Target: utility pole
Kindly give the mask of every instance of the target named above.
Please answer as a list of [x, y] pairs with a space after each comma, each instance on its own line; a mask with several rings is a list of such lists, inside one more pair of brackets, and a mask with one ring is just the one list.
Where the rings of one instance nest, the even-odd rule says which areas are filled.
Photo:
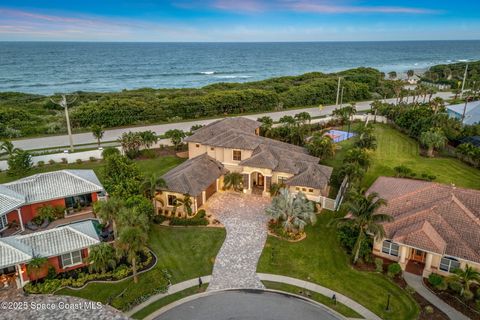
[[466, 97], [465, 100], [465, 102], [462, 115], [461, 122], [463, 124], [465, 118], [467, 105], [468, 101], [468, 97]]
[[464, 90], [467, 74], [468, 68], [468, 64], [466, 64], [464, 75], [462, 83], [461, 94], [461, 98], [463, 98]]
[[341, 77], [338, 77], [337, 91], [336, 98], [336, 106], [338, 106], [339, 101], [340, 89]]
[[340, 109], [343, 105], [343, 100], [344, 88], [346, 88], [342, 86], [341, 92], [340, 105]]
[[51, 102], [64, 108], [67, 126], [68, 136], [69, 136], [70, 152], [74, 151], [73, 139], [72, 135], [70, 122], [68, 110], [68, 104], [72, 104], [76, 99], [76, 97], [75, 97], [69, 102], [68, 103], [66, 95], [62, 94], [60, 99], [59, 101], [55, 101], [51, 98]]

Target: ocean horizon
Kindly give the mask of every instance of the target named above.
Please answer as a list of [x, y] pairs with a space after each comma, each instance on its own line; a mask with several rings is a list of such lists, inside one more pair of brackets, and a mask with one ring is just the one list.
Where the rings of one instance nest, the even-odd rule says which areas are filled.
[[395, 71], [402, 73], [409, 69], [424, 70], [433, 65], [469, 61], [480, 60], [480, 40], [446, 40], [416, 41], [355, 41], [283, 42], [64, 42], [60, 41], [38, 42], [9, 41], [0, 43], [0, 92], [13, 91], [40, 94], [51, 94], [60, 92], [87, 91], [103, 92], [142, 88], [175, 88], [200, 87], [219, 82], [237, 82], [256, 81], [279, 76], [291, 76], [315, 71], [327, 73], [358, 67], [372, 67], [384, 72]]

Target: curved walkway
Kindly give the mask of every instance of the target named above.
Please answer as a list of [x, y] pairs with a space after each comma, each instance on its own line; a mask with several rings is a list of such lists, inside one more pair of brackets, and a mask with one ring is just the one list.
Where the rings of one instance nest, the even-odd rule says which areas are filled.
[[206, 291], [216, 290], [247, 288], [245, 289], [263, 289], [264, 287], [256, 275], [257, 264], [267, 238], [267, 230], [266, 223], [268, 219], [264, 212], [265, 208], [269, 205], [271, 199], [241, 193], [225, 192], [218, 192], [209, 199], [207, 206], [207, 211], [209, 212], [224, 225], [227, 233], [226, 238], [216, 258], [213, 270], [211, 283]]
[[420, 295], [447, 315], [450, 319], [455, 320], [469, 320], [469, 318], [458, 311], [446, 303], [429, 290], [424, 284], [421, 276], [416, 275], [406, 272], [404, 272], [403, 276], [408, 285], [414, 289]]
[[[337, 301], [354, 310], [366, 319], [377, 320], [381, 320], [381, 318], [360, 304], [342, 294], [311, 282], [285, 276], [259, 273], [257, 277], [262, 280], [283, 283], [292, 285], [312, 291], [326, 296], [331, 298], [335, 293]], [[195, 278], [170, 286], [167, 292], [155, 295], [151, 297], [143, 303], [138, 305], [125, 314], [130, 316], [156, 301], [175, 293], [198, 285], [198, 279]], [[151, 319], [160, 314], [160, 309], [148, 316], [147, 319]], [[207, 283], [211, 281], [211, 276], [201, 277], [203, 283]], [[169, 304], [170, 308], [179, 304], [181, 300]], [[186, 297], [183, 301], [188, 301]]]

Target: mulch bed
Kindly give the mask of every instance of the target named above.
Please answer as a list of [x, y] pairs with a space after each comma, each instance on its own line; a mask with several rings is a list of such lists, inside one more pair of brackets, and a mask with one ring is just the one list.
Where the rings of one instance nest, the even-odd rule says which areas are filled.
[[455, 309], [470, 318], [476, 320], [480, 320], [480, 313], [473, 310], [475, 307], [474, 303], [475, 299], [470, 300], [469, 307], [465, 304], [458, 298], [447, 290], [441, 291], [435, 288], [429, 283], [427, 279], [424, 279], [424, 284], [441, 299]]
[[[438, 320], [449, 320], [449, 317], [439, 309], [424, 298], [416, 292], [412, 295], [420, 307], [420, 313], [418, 319], [423, 320], [431, 320], [429, 319]], [[403, 278], [404, 277], [397, 276], [392, 280], [397, 284], [402, 288], [406, 290], [407, 284]], [[430, 305], [433, 309], [433, 313], [427, 313], [425, 308]]]

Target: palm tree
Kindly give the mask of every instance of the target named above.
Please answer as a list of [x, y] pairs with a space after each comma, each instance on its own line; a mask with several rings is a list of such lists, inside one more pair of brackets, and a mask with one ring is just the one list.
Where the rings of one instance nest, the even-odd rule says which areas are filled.
[[409, 79], [414, 76], [414, 70], [410, 69], [411, 70], [407, 70], [407, 75], [408, 79]]
[[310, 154], [321, 159], [329, 159], [334, 157], [335, 151], [335, 146], [331, 137], [327, 135], [323, 135], [319, 132], [315, 132], [307, 145], [307, 148]]
[[148, 239], [148, 234], [141, 228], [137, 226], [127, 226], [121, 230], [117, 239], [115, 243], [117, 250], [117, 254], [120, 256], [125, 256], [130, 264], [131, 263], [132, 267], [134, 283], [138, 283], [137, 268], [137, 264], [138, 254], [144, 250]]
[[99, 125], [95, 124], [91, 126], [91, 128], [92, 134], [97, 141], [98, 147], [100, 147], [100, 142], [103, 137], [104, 133], [105, 132], [103, 127]]
[[295, 118], [289, 115], [282, 116], [279, 120], [280, 123], [285, 126], [292, 126], [296, 124], [296, 122]]
[[311, 120], [311, 115], [307, 112], [300, 112], [302, 113], [295, 114], [294, 119], [295, 117], [296, 121], [302, 125], [310, 124]]
[[362, 179], [365, 173], [365, 169], [364, 169], [357, 163], [351, 163], [345, 162], [340, 169], [341, 176], [346, 177], [350, 184], [355, 184], [359, 183]]
[[140, 187], [141, 189], [142, 194], [147, 198], [152, 201], [153, 201], [155, 209], [155, 212], [157, 212], [157, 202], [156, 197], [158, 193], [161, 193], [161, 190], [167, 187], [166, 181], [163, 178], [159, 177], [154, 173], [149, 177], [146, 178], [142, 183]]
[[358, 139], [354, 144], [354, 146], [359, 148], [362, 149], [368, 149], [375, 150], [377, 146], [377, 141], [375, 136], [373, 133], [373, 127], [369, 125], [364, 125], [357, 131], [359, 131], [359, 135]]
[[459, 293], [466, 298], [471, 295], [470, 286], [472, 284], [480, 284], [480, 272], [476, 271], [472, 266], [466, 265], [466, 268], [463, 270], [459, 268], [454, 270], [452, 275], [451, 275], [449, 280], [462, 284], [462, 291]]
[[446, 138], [443, 132], [439, 129], [431, 129], [433, 130], [426, 131], [421, 133], [420, 137], [420, 141], [423, 145], [427, 147], [428, 149], [427, 153], [428, 157], [433, 157], [434, 148], [435, 149], [442, 148], [445, 144], [447, 139]]
[[302, 232], [307, 224], [316, 224], [316, 216], [313, 203], [307, 199], [303, 193], [293, 194], [286, 188], [282, 188], [277, 196], [273, 198], [271, 206], [266, 209], [266, 214], [273, 218], [276, 221], [281, 223], [285, 231], [295, 233]]
[[124, 202], [120, 199], [112, 197], [107, 201], [99, 201], [95, 202], [94, 207], [94, 211], [97, 216], [104, 221], [111, 222], [114, 233], [115, 239], [117, 236], [117, 226], [119, 217], [119, 213], [124, 206]]
[[345, 203], [345, 205], [348, 210], [349, 214], [344, 217], [333, 220], [330, 222], [338, 227], [346, 225], [353, 225], [358, 231], [358, 236], [353, 249], [354, 254], [353, 259], [354, 264], [358, 261], [361, 247], [368, 235], [373, 235], [376, 240], [384, 239], [385, 233], [382, 223], [392, 221], [393, 217], [387, 214], [377, 213], [377, 209], [386, 204], [385, 200], [379, 197], [377, 193], [371, 193], [365, 197], [363, 194], [363, 190], [359, 192], [354, 192], [350, 200]]
[[271, 117], [267, 116], [264, 116], [257, 119], [257, 121], [261, 123], [260, 129], [260, 133], [261, 135], [266, 137], [270, 136], [271, 131], [273, 126], [273, 120]]
[[392, 71], [388, 72], [389, 79], [392, 80], [396, 78], [397, 76], [397, 75], [396, 71]]
[[138, 155], [140, 147], [142, 144], [142, 140], [139, 132], [124, 132], [118, 140], [118, 141], [121, 145], [122, 148], [126, 155], [130, 158], [134, 158]]
[[170, 139], [175, 148], [175, 150], [179, 150], [183, 143], [183, 139], [186, 137], [186, 133], [184, 131], [177, 129], [172, 129], [165, 132], [165, 136]]
[[87, 258], [86, 257], [86, 262], [89, 263], [89, 268], [90, 272], [98, 272], [105, 273], [109, 268], [113, 269], [117, 266], [117, 261], [115, 257], [115, 250], [110, 244], [106, 243], [100, 243], [90, 247], [89, 254]]
[[382, 105], [382, 103], [378, 100], [376, 100], [372, 102], [370, 106], [371, 113], [375, 114], [374, 115], [374, 123], [376, 123], [376, 119], [377, 113], [380, 108]]
[[430, 103], [432, 108], [434, 112], [434, 114], [436, 114], [440, 111], [443, 111], [444, 107], [444, 100], [440, 97], [435, 97]]
[[243, 190], [243, 178], [242, 174], [236, 172], [233, 172], [225, 174], [224, 179], [224, 189], [228, 190], [232, 189], [235, 191], [239, 192]]
[[14, 147], [13, 143], [12, 142], [8, 140], [4, 140], [0, 145], [0, 150], [5, 152], [9, 157], [16, 153], [17, 152], [21, 150], [19, 149]]
[[346, 163], [355, 163], [361, 166], [362, 168], [367, 169], [370, 165], [371, 161], [370, 156], [366, 150], [356, 147], [347, 151], [344, 161]]
[[150, 228], [150, 216], [141, 210], [137, 207], [124, 207], [119, 211], [117, 221], [118, 219], [118, 223], [119, 233], [124, 229], [128, 227], [135, 227], [140, 229], [144, 232], [148, 232]]
[[45, 266], [48, 262], [48, 260], [46, 257], [34, 256], [32, 260], [27, 264], [27, 270], [28, 274], [33, 274], [36, 280], [37, 276], [38, 278], [39, 273]]
[[150, 130], [146, 131], [140, 132], [140, 135], [142, 143], [147, 149], [150, 149], [152, 145], [158, 142], [158, 137], [156, 133]]
[[[183, 211], [185, 214], [185, 218], [186, 218], [192, 214], [192, 205], [193, 203], [191, 198], [190, 195], [186, 194], [185, 193], [183, 199], [177, 199], [176, 201], [178, 205], [177, 207], [182, 206], [183, 206], [184, 210]], [[175, 207], [174, 207], [175, 209], [177, 208]]]

